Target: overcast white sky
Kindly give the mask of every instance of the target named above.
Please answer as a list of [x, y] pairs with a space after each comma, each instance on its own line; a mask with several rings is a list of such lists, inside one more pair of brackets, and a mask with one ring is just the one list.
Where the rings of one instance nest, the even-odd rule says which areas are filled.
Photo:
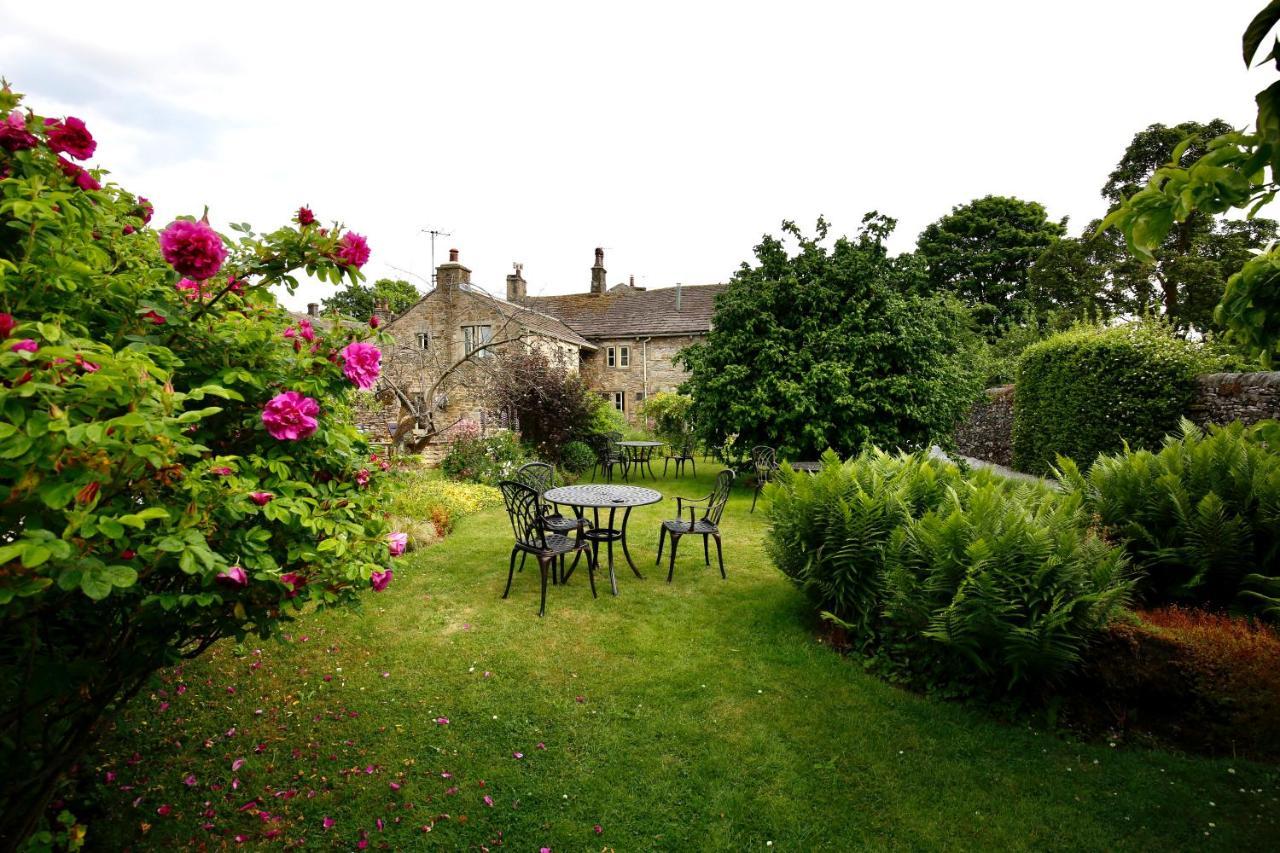
[[[1273, 69], [1244, 70], [1239, 36], [1263, 0], [1120, 0], [1072, 2], [724, 3], [276, 3], [40, 2], [0, 0], [0, 71], [41, 115], [79, 115], [99, 140], [96, 159], [121, 185], [154, 200], [158, 224], [208, 206], [215, 225], [247, 220], [263, 230], [284, 223], [301, 203], [368, 236], [373, 252], [367, 275], [401, 277], [394, 266], [430, 278], [429, 228], [453, 232], [437, 244], [437, 261], [457, 246], [477, 282], [499, 293], [513, 261], [523, 262], [531, 293], [586, 292], [595, 246], [605, 246], [610, 285], [633, 275], [648, 287], [727, 280], [762, 235], [787, 218], [809, 225], [824, 213], [839, 233], [854, 233], [864, 212], [873, 208], [900, 219], [893, 250], [910, 250], [920, 230], [955, 205], [989, 193], [1042, 201], [1054, 218], [1070, 215], [1073, 233], [1105, 209], [1098, 192], [1133, 133], [1151, 123], [1222, 118], [1242, 127], [1253, 117], [1252, 95], [1275, 77]], [[285, 301], [296, 308], [333, 291], [317, 282]]]

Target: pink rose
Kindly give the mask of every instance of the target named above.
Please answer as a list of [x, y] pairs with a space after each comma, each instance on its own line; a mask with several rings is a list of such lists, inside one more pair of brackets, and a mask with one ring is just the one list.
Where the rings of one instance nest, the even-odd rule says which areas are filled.
[[73, 158], [83, 160], [92, 156], [96, 148], [96, 142], [88, 131], [83, 121], [75, 117], [68, 117], [63, 121], [49, 118], [45, 118], [45, 130], [48, 147], [55, 153], [67, 153]]
[[384, 571], [375, 571], [371, 573], [371, 585], [374, 590], [378, 592], [382, 591], [388, 586], [392, 579], [393, 572], [390, 568]]
[[380, 374], [381, 352], [377, 347], [367, 343], [357, 341], [347, 345], [340, 354], [344, 364], [343, 371], [346, 377], [361, 389], [371, 388], [376, 384]]
[[164, 324], [167, 322], [165, 317], [152, 310], [150, 310], [141, 316], [145, 319], [150, 320], [153, 324], [160, 325]]
[[39, 347], [36, 341], [27, 337], [16, 342], [11, 346], [11, 351], [35, 353], [38, 351]]
[[298, 333], [302, 338], [308, 342], [313, 342], [317, 337], [310, 321], [304, 318], [298, 323]]
[[370, 256], [370, 251], [365, 237], [354, 232], [347, 232], [340, 240], [336, 258], [340, 262], [359, 269], [367, 262]]
[[101, 184], [84, 168], [59, 156], [57, 162], [60, 170], [82, 190], [91, 191], [101, 190]]
[[262, 491], [250, 492], [250, 497], [253, 502], [259, 506], [263, 506], [270, 502], [274, 497], [273, 493]]
[[278, 395], [268, 402], [262, 414], [262, 420], [268, 432], [272, 437], [283, 440], [297, 440], [309, 437], [314, 434], [318, 426], [316, 417], [319, 413], [318, 402], [295, 391], [287, 391]]
[[311, 225], [316, 221], [313, 213], [307, 206], [303, 206], [298, 209], [295, 219], [299, 225], [304, 227]]
[[232, 566], [216, 576], [217, 580], [229, 586], [236, 587], [245, 587], [249, 584], [249, 579], [247, 574], [243, 568], [239, 566]]
[[360, 487], [367, 486], [370, 480], [371, 474], [368, 469], [361, 469], [355, 476], [355, 480]]
[[306, 585], [306, 579], [296, 572], [288, 572], [280, 575], [280, 581], [290, 587], [287, 598], [293, 598], [297, 597], [302, 587]]
[[223, 476], [223, 477], [232, 475], [233, 471], [230, 467], [224, 466], [220, 466], [209, 469], [211, 473], [217, 476]]
[[0, 313], [0, 339], [9, 337], [16, 326], [16, 322], [12, 315], [8, 313]]
[[228, 276], [228, 288], [230, 292], [239, 296], [244, 294], [246, 283], [243, 279], [238, 279], [233, 275]]
[[219, 271], [226, 257], [226, 251], [219, 235], [207, 223], [182, 220], [175, 220], [160, 235], [160, 243], [165, 260], [180, 273], [198, 280], [208, 280]]
[[26, 129], [26, 119], [20, 110], [14, 109], [0, 124], [0, 146], [10, 151], [16, 151], [34, 148], [38, 141], [37, 137]]
[[82, 354], [77, 354], [75, 357], [75, 362], [85, 373], [92, 373], [97, 371], [100, 369], [100, 365], [92, 362], [84, 358]]
[[380, 318], [376, 315], [370, 317], [369, 322], [370, 328], [376, 329], [380, 326], [381, 322]]
[[389, 546], [390, 556], [397, 557], [404, 553], [407, 547], [408, 537], [407, 533], [401, 532], [394, 532], [387, 535]]
[[154, 208], [152, 204], [146, 197], [137, 196], [137, 206], [133, 214], [141, 218], [143, 225], [149, 224], [154, 212]]
[[192, 301], [202, 299], [203, 295], [200, 283], [187, 278], [184, 278], [175, 285], [175, 289], [184, 296], [187, 300]]

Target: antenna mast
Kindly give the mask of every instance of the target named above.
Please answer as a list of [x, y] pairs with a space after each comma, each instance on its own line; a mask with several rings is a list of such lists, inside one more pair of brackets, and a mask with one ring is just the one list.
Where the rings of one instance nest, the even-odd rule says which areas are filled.
[[431, 284], [434, 290], [436, 283], [435, 243], [437, 237], [452, 236], [452, 232], [445, 232], [435, 229], [423, 229], [423, 233], [429, 234], [431, 241]]

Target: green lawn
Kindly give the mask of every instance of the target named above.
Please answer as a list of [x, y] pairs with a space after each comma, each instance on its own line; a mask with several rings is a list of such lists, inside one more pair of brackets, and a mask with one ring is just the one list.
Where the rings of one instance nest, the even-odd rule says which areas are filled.
[[[290, 641], [238, 648], [230, 642], [166, 678], [165, 692], [139, 696], [91, 767], [100, 781], [89, 840], [102, 847], [224, 846], [274, 844], [353, 850], [364, 835], [371, 849], [477, 849], [499, 845], [519, 851], [822, 849], [878, 848], [1037, 849], [1277, 848], [1280, 774], [1273, 767], [1095, 744], [997, 722], [975, 709], [924, 698], [884, 684], [814, 640], [814, 622], [805, 603], [763, 555], [764, 515], [749, 515], [750, 492], [739, 488], [725, 516], [727, 582], [702, 564], [701, 546], [686, 538], [672, 585], [653, 566], [658, 519], [672, 513], [671, 501], [633, 513], [634, 553], [646, 579], [620, 568], [618, 598], [598, 576], [599, 599], [592, 600], [582, 566], [566, 587], [549, 588], [546, 618], [538, 619], [537, 571], [518, 574], [509, 600], [501, 600], [511, 538], [503, 510], [464, 519], [448, 540], [402, 561], [387, 592], [367, 595], [364, 611], [310, 615], [292, 627]], [[700, 495], [709, 490], [713, 465], [705, 463], [698, 481], [659, 481], [664, 494]]]

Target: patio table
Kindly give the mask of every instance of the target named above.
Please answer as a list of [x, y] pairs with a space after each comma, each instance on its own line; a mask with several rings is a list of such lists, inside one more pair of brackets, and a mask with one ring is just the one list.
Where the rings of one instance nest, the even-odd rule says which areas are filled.
[[803, 472], [811, 474], [819, 473], [823, 464], [819, 461], [797, 461], [795, 462], [788, 462], [792, 469], [798, 472]]
[[[612, 594], [617, 595], [618, 589], [614, 567], [613, 542], [620, 542], [625, 557], [637, 578], [643, 579], [628, 550], [626, 534], [628, 517], [633, 508], [660, 502], [664, 497], [656, 490], [636, 486], [604, 484], [586, 484], [554, 488], [544, 492], [543, 499], [557, 505], [572, 507], [577, 518], [582, 518], [585, 509], [591, 509], [593, 513], [593, 527], [582, 530], [580, 535], [591, 542], [593, 559], [597, 562], [600, 543], [606, 544]], [[607, 523], [601, 524], [601, 509], [608, 509]], [[618, 509], [624, 510], [619, 524], [616, 516]]]
[[[656, 475], [652, 468], [652, 453], [658, 448], [665, 446], [665, 442], [655, 441], [622, 441], [618, 443], [626, 456], [627, 463], [626, 468], [636, 467], [643, 474], [643, 466], [647, 463], [650, 476], [656, 479]], [[643, 452], [647, 450], [647, 454]]]

